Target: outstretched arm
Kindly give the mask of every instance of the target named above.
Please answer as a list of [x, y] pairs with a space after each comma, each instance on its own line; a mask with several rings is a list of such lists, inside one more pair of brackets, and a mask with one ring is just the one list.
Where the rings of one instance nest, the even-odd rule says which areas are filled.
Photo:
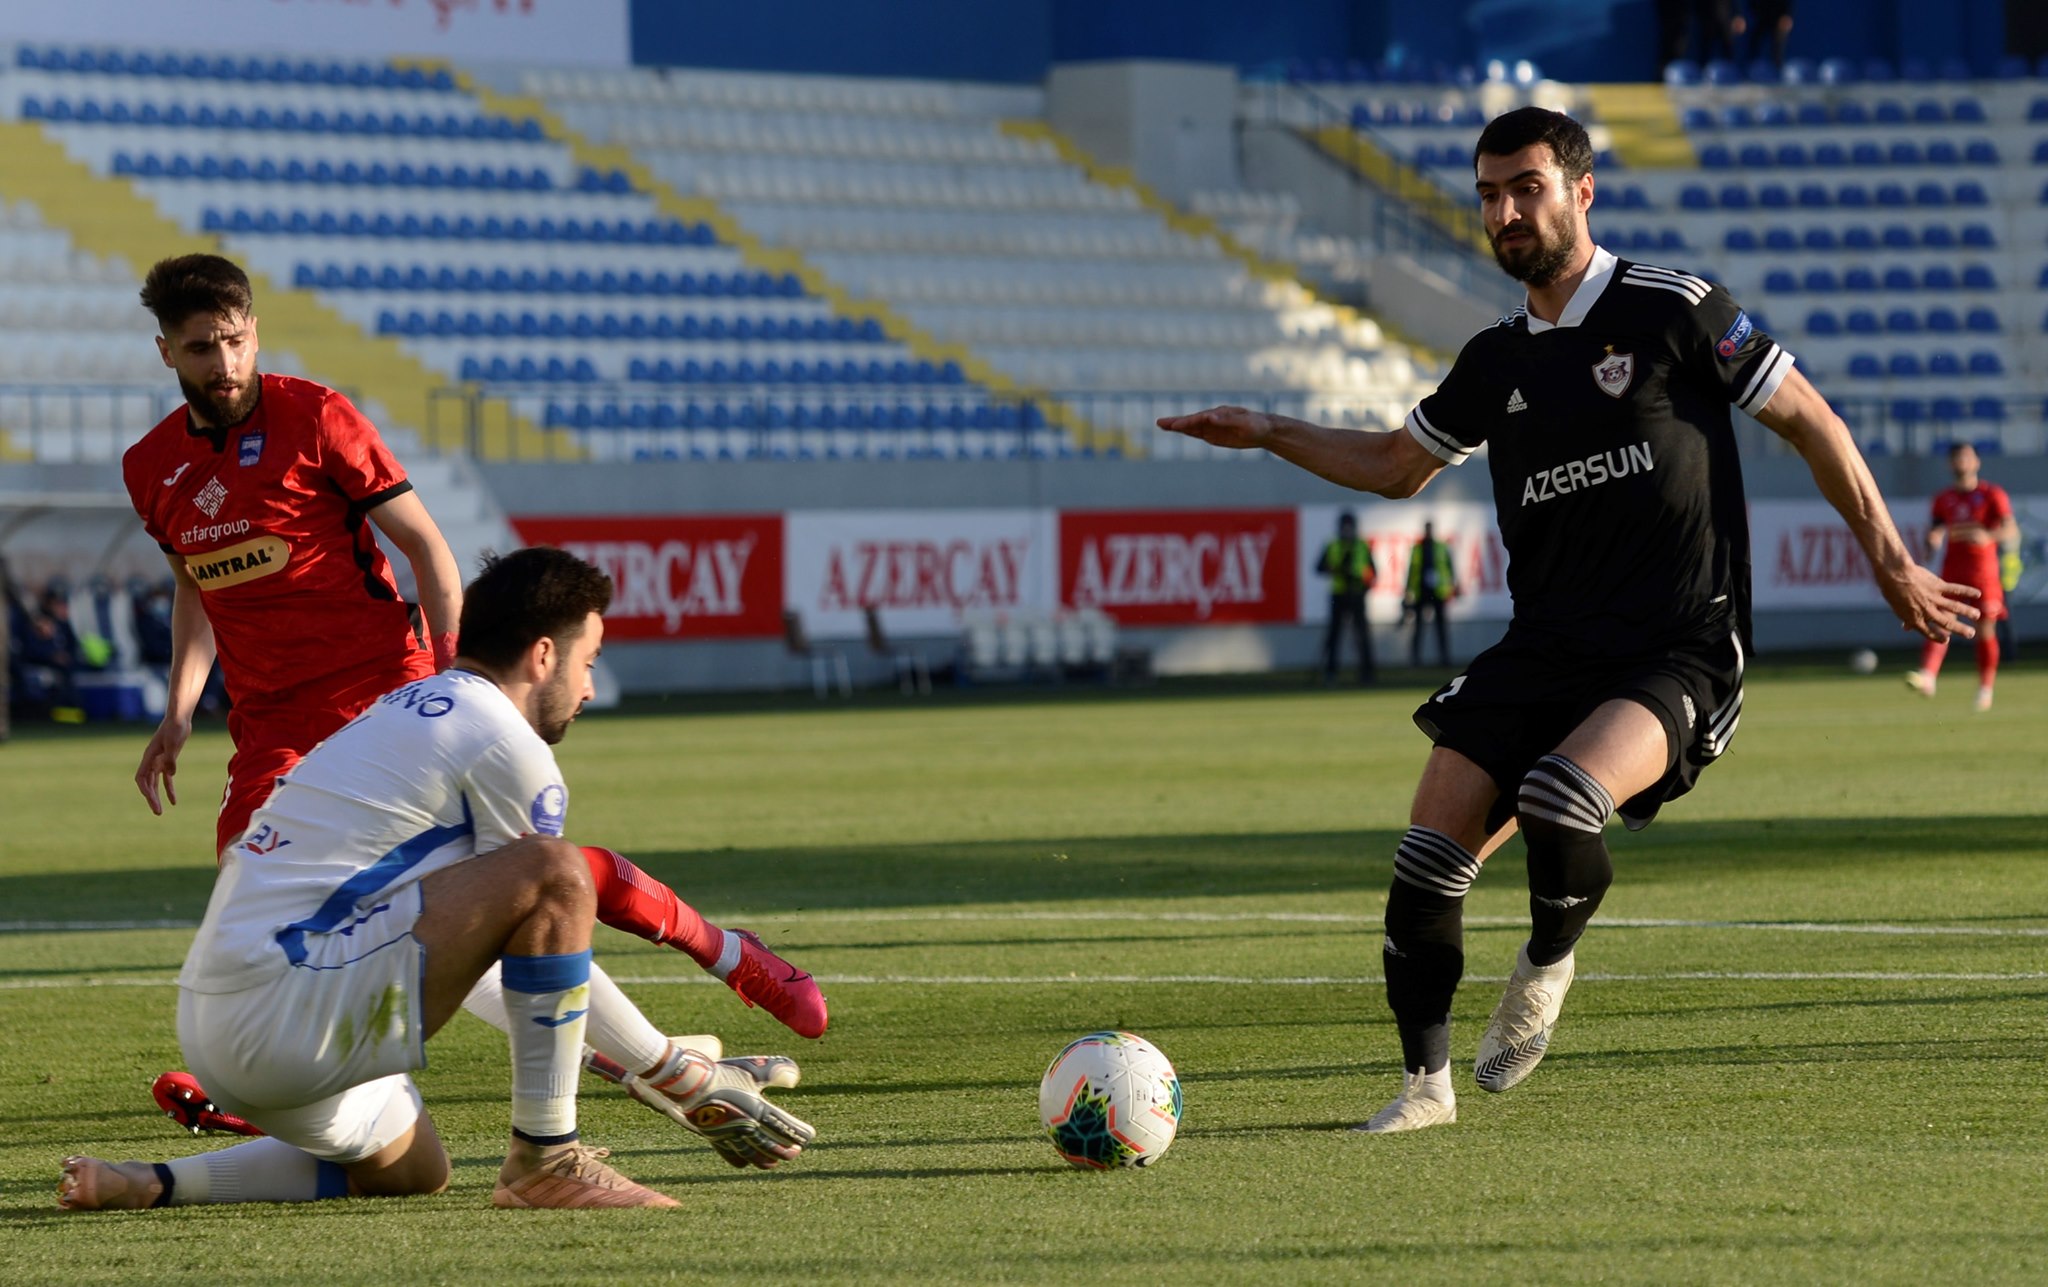
[[1891, 521], [1883, 499], [1847, 427], [1796, 368], [1789, 373], [1757, 418], [1792, 445], [1807, 463], [1820, 490], [1856, 536], [1872, 568], [1881, 593], [1905, 629], [1944, 642], [1953, 634], [1972, 639], [1980, 612], [1973, 601], [1981, 596], [1975, 588], [1945, 582], [1915, 561]]
[[1414, 496], [1445, 464], [1402, 429], [1381, 433], [1327, 428], [1291, 418], [1232, 406], [1221, 406], [1183, 416], [1159, 418], [1157, 427], [1226, 448], [1265, 450], [1338, 485], [1395, 499]]

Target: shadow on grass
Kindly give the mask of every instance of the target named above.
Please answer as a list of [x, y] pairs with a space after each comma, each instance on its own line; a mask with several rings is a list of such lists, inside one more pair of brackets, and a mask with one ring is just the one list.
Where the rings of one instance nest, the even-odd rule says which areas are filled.
[[[1388, 885], [1398, 831], [1383, 830], [1047, 838], [989, 842], [640, 853], [629, 856], [708, 913], [734, 908], [758, 916], [801, 911], [878, 908], [935, 910], [991, 904], [1210, 898], [1358, 895], [1360, 901], [1329, 904], [1336, 909], [1369, 913]], [[1931, 855], [1959, 855], [1957, 837], [1966, 836], [1970, 863], [2041, 854], [2038, 820], [2017, 815], [1839, 820], [1661, 822], [1641, 836], [1610, 831], [1621, 885], [1642, 888], [1734, 878], [1811, 882], [1834, 871], [1854, 872], [1858, 885], [1874, 885], [1890, 870], [1926, 875]], [[0, 877], [0, 904], [12, 918], [46, 921], [199, 918], [211, 889], [201, 874], [181, 866], [100, 873], [29, 872]], [[1521, 883], [1522, 854], [1512, 841], [1487, 886]], [[2036, 907], [2011, 907], [1998, 920], [2048, 919], [2048, 896]]]

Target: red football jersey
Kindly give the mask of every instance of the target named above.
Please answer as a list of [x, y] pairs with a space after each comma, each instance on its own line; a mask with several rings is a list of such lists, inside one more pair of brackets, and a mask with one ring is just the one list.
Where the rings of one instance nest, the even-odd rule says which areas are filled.
[[308, 380], [264, 373], [258, 405], [246, 422], [225, 430], [197, 429], [181, 406], [123, 454], [124, 483], [147, 533], [191, 572], [212, 628], [231, 698], [291, 689], [337, 672], [388, 661], [396, 669], [413, 652], [425, 649], [414, 628], [415, 607], [403, 601], [366, 516], [374, 506], [412, 489], [402, 468], [369, 421], [340, 393]]
[[[1967, 491], [1952, 487], [1937, 494], [1932, 501], [1931, 521], [1934, 526], [1948, 528], [1973, 523], [1993, 534], [2012, 514], [2011, 502], [2002, 487], [1980, 481], [1976, 487]], [[1952, 534], [1945, 544], [1943, 575], [1947, 579], [1974, 584], [1998, 584], [1998, 560], [1996, 538], [1967, 544], [1955, 541]]]

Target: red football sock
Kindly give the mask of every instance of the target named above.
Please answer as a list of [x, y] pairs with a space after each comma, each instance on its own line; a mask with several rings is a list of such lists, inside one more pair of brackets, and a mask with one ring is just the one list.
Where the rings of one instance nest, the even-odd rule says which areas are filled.
[[1993, 622], [1986, 621], [1979, 624], [1979, 632], [1976, 639], [1976, 658], [1980, 687], [1989, 688], [1993, 686], [2000, 656], [2000, 649]]
[[614, 851], [602, 847], [586, 846], [581, 849], [589, 864], [598, 897], [598, 919], [608, 925], [659, 944], [677, 948], [708, 969], [718, 960], [724, 946], [725, 931], [709, 924], [672, 890]]
[[1931, 680], [1938, 675], [1948, 647], [1947, 643], [1930, 640], [1923, 644], [1920, 668], [1921, 672]]

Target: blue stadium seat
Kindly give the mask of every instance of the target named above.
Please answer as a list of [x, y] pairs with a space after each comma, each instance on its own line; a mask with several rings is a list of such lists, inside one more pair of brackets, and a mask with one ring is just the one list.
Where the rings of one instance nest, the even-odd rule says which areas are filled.
[[1872, 203], [1870, 193], [1862, 184], [1843, 184], [1837, 191], [1836, 203], [1843, 208], [1869, 208]]
[[[1953, 201], [1956, 206], [1977, 208], [1988, 206], [1990, 202], [1987, 191], [1982, 184], [1974, 180], [1967, 180], [1957, 184], [1953, 191]], [[1932, 189], [1936, 194], [1941, 191], [1940, 184], [1922, 184], [1922, 189]], [[1923, 200], [1922, 204], [1942, 204], [1938, 200], [1930, 203]]]
[[1845, 316], [1845, 329], [1851, 335], [1875, 335], [1881, 333], [1882, 326], [1875, 312], [1868, 309], [1850, 309]]
[[1918, 334], [1922, 328], [1921, 318], [1914, 310], [1903, 308], [1888, 310], [1884, 322], [1886, 331], [1892, 334]]
[[1954, 230], [1945, 224], [1935, 224], [1922, 228], [1919, 243], [1925, 249], [1953, 249], [1957, 244], [1957, 238]]
[[1918, 289], [1918, 280], [1912, 270], [1903, 266], [1895, 265], [1886, 269], [1882, 276], [1882, 286], [1886, 291], [1903, 292], [1910, 292]]
[[1817, 183], [1801, 184], [1796, 192], [1797, 204], [1803, 209], [1824, 209], [1833, 205], [1833, 196], [1825, 186]]
[[1840, 284], [1833, 270], [1825, 267], [1807, 269], [1801, 280], [1801, 286], [1807, 293], [1824, 294], [1831, 294], [1840, 290]]
[[1922, 288], [1930, 291], [1953, 292], [1960, 288], [1954, 269], [1944, 264], [1936, 264], [1928, 267], [1921, 275], [1920, 283]]
[[1982, 306], [1969, 309], [1964, 319], [1964, 326], [1970, 332], [1976, 334], [1996, 334], [2002, 330], [2002, 322], [1997, 312]]
[[1892, 183], [1882, 183], [1877, 186], [1874, 196], [1877, 206], [1884, 208], [1903, 208], [1913, 203], [1912, 198], [1902, 184]]
[[1840, 335], [1842, 331], [1840, 320], [1834, 312], [1827, 310], [1814, 310], [1806, 316], [1805, 327], [1808, 335], [1832, 337]]
[[[1996, 166], [2002, 162], [1996, 145], [1987, 140], [1974, 140], [1965, 144], [1962, 156], [1963, 163], [1970, 165]], [[1934, 147], [1930, 145], [1929, 152], [1930, 162], [1934, 157]]]
[[1989, 268], [1980, 264], [1973, 264], [1963, 267], [1960, 279], [1961, 289], [1973, 291], [1986, 291], [1998, 289], [1996, 279]]
[[1736, 156], [1737, 165], [1745, 169], [1770, 168], [1774, 162], [1772, 151], [1767, 145], [1756, 143], [1741, 145]]
[[2001, 424], [2006, 417], [2006, 410], [2003, 401], [1995, 397], [1981, 396], [1970, 401], [1969, 416], [1975, 420]]
[[1911, 121], [1916, 124], [1941, 124], [1946, 122], [1948, 114], [1945, 108], [1939, 101], [1922, 99], [1915, 102], [1911, 110]]
[[1848, 158], [1849, 164], [1862, 168], [1882, 167], [1885, 163], [1885, 153], [1877, 143], [1870, 141], [1858, 141], [1851, 145]]
[[1885, 153], [1886, 163], [1895, 166], [1917, 166], [1923, 164], [1923, 156], [1918, 145], [1909, 140], [1898, 140], [1891, 143]]
[[1927, 375], [1940, 378], [1952, 378], [1960, 376], [1963, 372], [1962, 362], [1954, 352], [1939, 349], [1929, 354], [1927, 361]]
[[1832, 229], [1824, 225], [1816, 225], [1806, 229], [1801, 238], [1801, 246], [1808, 252], [1830, 252], [1836, 250], [1838, 245], [1835, 233]]
[[1967, 224], [1961, 230], [1960, 244], [1966, 248], [1977, 249], [1995, 249], [1996, 240], [1989, 226], [1981, 224]]
[[1754, 127], [1754, 119], [1748, 106], [1738, 103], [1723, 105], [1719, 110], [1718, 115], [1723, 127], [1729, 129], [1748, 129]]
[[1774, 163], [1781, 168], [1804, 168], [1810, 164], [1810, 159], [1805, 147], [1797, 143], [1782, 143], [1773, 152]]
[[1898, 351], [1889, 355], [1886, 361], [1885, 369], [1888, 377], [1900, 379], [1918, 379], [1924, 372], [1919, 354], [1908, 351]]
[[1713, 195], [1705, 187], [1690, 183], [1682, 188], [1679, 195], [1679, 202], [1681, 209], [1692, 211], [1711, 211], [1714, 207]]
[[1789, 228], [1778, 226], [1766, 228], [1763, 237], [1763, 248], [1774, 253], [1788, 253], [1796, 251], [1799, 246], [1799, 241], [1795, 233]]
[[1899, 398], [1891, 401], [1888, 406], [1889, 417], [1904, 426], [1911, 427], [1925, 420], [1927, 415], [1926, 403], [1917, 398]]
[[1965, 405], [1962, 399], [1952, 396], [1940, 396], [1931, 400], [1928, 405], [1928, 417], [1938, 423], [1951, 424], [1962, 419], [1965, 414]]
[[1968, 359], [1968, 373], [1973, 376], [1990, 377], [1998, 377], [2004, 375], [2005, 371], [2004, 365], [1998, 353], [1986, 349], [1971, 352]]
[[1790, 192], [1784, 185], [1776, 183], [1767, 183], [1760, 185], [1756, 195], [1757, 204], [1760, 208], [1777, 210], [1790, 209], [1793, 203]]
[[1746, 186], [1738, 184], [1726, 184], [1719, 189], [1717, 199], [1719, 207], [1726, 210], [1745, 210], [1751, 208], [1753, 201], [1752, 194]]
[[1878, 243], [1875, 231], [1866, 225], [1854, 224], [1842, 228], [1841, 242], [1843, 249], [1867, 251], [1876, 249]]
[[1713, 114], [1704, 107], [1696, 106], [1687, 106], [1681, 114], [1681, 125], [1686, 132], [1696, 132], [1717, 129], [1717, 122]]
[[1737, 226], [1728, 228], [1724, 234], [1723, 243], [1724, 249], [1731, 252], [1751, 252], [1758, 249], [1758, 240], [1752, 229]]
[[2048, 98], [2036, 98], [2030, 104], [2027, 115], [2027, 120], [2031, 123], [2036, 123], [2048, 121]]
[[1887, 224], [1879, 231], [1879, 240], [1882, 247], [1888, 250], [1910, 250], [1920, 243], [1912, 231], [1908, 226], [1897, 224]]

